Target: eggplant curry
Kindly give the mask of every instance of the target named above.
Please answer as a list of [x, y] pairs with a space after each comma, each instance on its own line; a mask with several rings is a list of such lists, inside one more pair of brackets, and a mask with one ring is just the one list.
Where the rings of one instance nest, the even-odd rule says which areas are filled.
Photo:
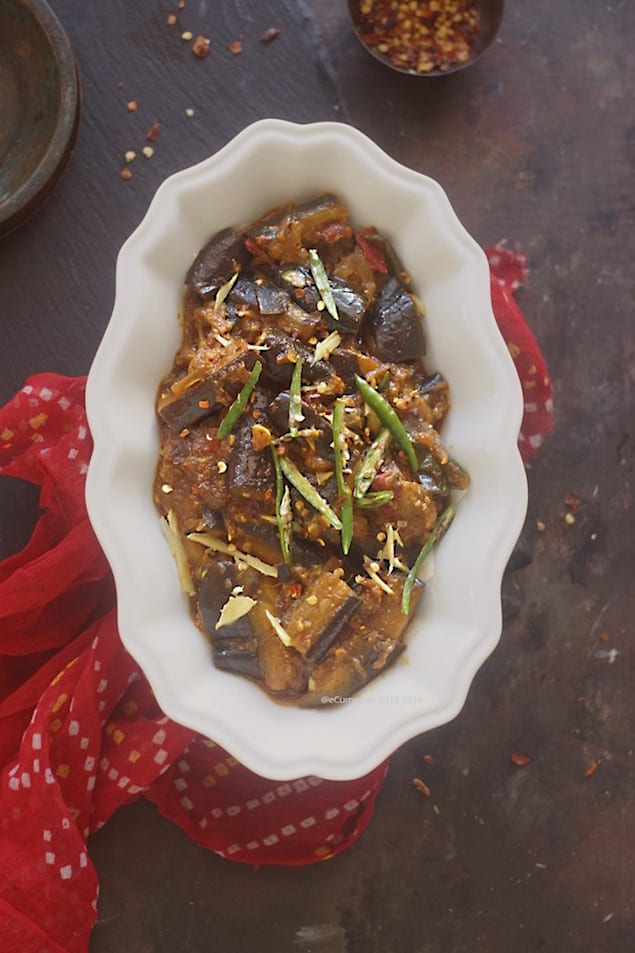
[[153, 495], [196, 623], [209, 639], [217, 667], [250, 677], [278, 699], [308, 706], [347, 696], [384, 670], [404, 649], [404, 634], [423, 590], [417, 572], [452, 520], [451, 490], [468, 486], [467, 473], [449, 456], [438, 431], [449, 406], [448, 384], [439, 373], [430, 373], [424, 365], [423, 309], [390, 242], [373, 228], [355, 229], [344, 204], [333, 195], [324, 195], [306, 204], [276, 209], [249, 226], [225, 229], [214, 235], [192, 263], [185, 280], [181, 346], [156, 398], [161, 444]]

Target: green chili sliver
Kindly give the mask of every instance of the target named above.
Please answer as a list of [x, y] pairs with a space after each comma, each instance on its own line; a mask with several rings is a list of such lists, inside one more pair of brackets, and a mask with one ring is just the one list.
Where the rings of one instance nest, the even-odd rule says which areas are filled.
[[326, 271], [316, 249], [308, 249], [310, 268], [311, 272], [318, 290], [326, 308], [331, 316], [335, 321], [339, 321], [339, 316]]
[[384, 457], [387, 448], [392, 438], [390, 430], [384, 426], [367, 451], [356, 474], [354, 484], [354, 496], [356, 501], [360, 500], [366, 493], [377, 473]]
[[408, 615], [412, 590], [419, 571], [425, 560], [430, 554], [435, 545], [439, 542], [446, 532], [455, 516], [455, 511], [452, 505], [448, 505], [438, 518], [428, 539], [422, 547], [414, 563], [407, 576], [402, 595], [401, 611], [404, 615]]
[[355, 378], [358, 390], [368, 405], [375, 413], [381, 422], [390, 432], [399, 446], [405, 453], [412, 471], [416, 473], [419, 465], [415, 448], [403, 424], [391, 404], [362, 377], [357, 374]]
[[344, 454], [342, 444], [344, 437], [344, 402], [339, 398], [335, 403], [333, 410], [333, 440], [336, 483], [338, 494], [342, 499], [341, 514], [341, 544], [344, 555], [348, 555], [353, 536], [353, 507], [351, 490], [344, 477]]
[[327, 501], [323, 499], [315, 488], [287, 456], [281, 456], [279, 461], [282, 472], [287, 480], [291, 483], [304, 499], [330, 523], [337, 530], [342, 530], [342, 523]]
[[296, 437], [298, 433], [298, 423], [304, 419], [302, 414], [301, 391], [301, 383], [303, 363], [302, 359], [299, 359], [294, 366], [290, 385], [289, 416], [289, 432], [292, 437]]
[[217, 433], [217, 438], [221, 440], [227, 437], [233, 429], [246, 406], [250, 396], [259, 378], [262, 371], [262, 364], [257, 360], [245, 384], [237, 397], [228, 409], [226, 414], [219, 426]]
[[356, 501], [356, 505], [361, 508], [366, 508], [368, 509], [378, 507], [386, 504], [394, 499], [394, 493], [390, 489], [367, 493]]
[[285, 563], [291, 565], [292, 558], [291, 554], [292, 538], [292, 515], [290, 511], [288, 515], [283, 512], [285, 496], [289, 496], [289, 489], [285, 485], [280, 464], [280, 459], [276, 447], [272, 445], [271, 448], [274, 466], [276, 491], [276, 521], [281, 552]]

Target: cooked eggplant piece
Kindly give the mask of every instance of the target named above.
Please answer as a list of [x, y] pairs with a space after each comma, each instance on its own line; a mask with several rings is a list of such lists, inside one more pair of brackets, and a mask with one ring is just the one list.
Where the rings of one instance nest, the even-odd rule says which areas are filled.
[[296, 600], [292, 611], [286, 622], [285, 627], [290, 639], [291, 646], [312, 663], [318, 662], [339, 639], [352, 616], [360, 607], [362, 600], [343, 580], [336, 572], [324, 572], [304, 592], [302, 597]]
[[255, 289], [259, 312], [263, 315], [274, 315], [284, 313], [287, 309], [289, 302], [289, 296], [282, 290], [272, 285], [265, 283], [260, 284], [256, 283]]
[[262, 499], [265, 493], [271, 490], [274, 485], [273, 465], [269, 453], [259, 452], [254, 451], [252, 443], [252, 422], [249, 418], [245, 418], [236, 429], [233, 435], [235, 439], [227, 463], [228, 484], [233, 495], [243, 498], [248, 498]]
[[242, 238], [233, 228], [226, 228], [215, 234], [198, 254], [187, 274], [185, 280], [185, 284], [193, 289], [203, 298], [213, 295], [224, 283], [228, 281], [237, 270], [246, 263], [249, 257]]
[[258, 303], [256, 293], [256, 286], [255, 282], [249, 278], [240, 275], [230, 292], [226, 300], [226, 312], [229, 320], [235, 320], [238, 318], [250, 313], [255, 314], [258, 310]]
[[419, 393], [428, 394], [438, 389], [447, 387], [447, 383], [440, 373], [436, 373], [427, 377], [418, 385], [417, 389]]
[[303, 375], [309, 382], [328, 380], [333, 374], [332, 368], [324, 361], [312, 362], [313, 350], [285, 333], [277, 330], [271, 330], [262, 341], [265, 349], [261, 352], [261, 356], [266, 374], [279, 384], [289, 386], [294, 366], [298, 360], [304, 361]]
[[[333, 458], [333, 449], [332, 445], [333, 439], [331, 427], [326, 419], [311, 408], [307, 401], [301, 401], [301, 410], [303, 418], [300, 429], [308, 429], [317, 431], [316, 446], [322, 457]], [[280, 435], [287, 433], [289, 426], [289, 414], [290, 396], [289, 391], [282, 391], [270, 404], [267, 409], [267, 415], [277, 431]]]
[[157, 402], [157, 410], [161, 418], [174, 430], [178, 432], [185, 428], [193, 426], [212, 414], [216, 406], [216, 383], [208, 378], [194, 383], [181, 394], [174, 396], [169, 393]]
[[402, 362], [414, 360], [421, 357], [425, 352], [425, 344], [421, 319], [416, 303], [401, 283], [394, 277], [390, 277], [381, 288], [368, 315], [369, 327], [374, 343], [375, 352], [381, 360], [391, 362]]
[[417, 579], [411, 595], [408, 615], [401, 613], [401, 601], [405, 578], [394, 576], [390, 583], [391, 593], [387, 593], [368, 583], [364, 583], [360, 590], [361, 604], [349, 621], [349, 630], [345, 640], [311, 669], [311, 688], [299, 702], [304, 707], [320, 706], [327, 697], [346, 697], [371, 680], [397, 659], [404, 649], [404, 634], [423, 590], [423, 584]]
[[220, 560], [211, 564], [203, 577], [198, 590], [198, 604], [203, 623], [211, 641], [215, 664], [220, 668], [256, 678], [260, 677], [257, 650], [257, 640], [251, 625], [248, 612], [229, 622], [218, 627], [223, 608], [232, 598], [232, 591], [238, 581], [234, 561]]
[[346, 389], [344, 393], [356, 393], [357, 391], [355, 380], [356, 375], [360, 374], [359, 356], [359, 352], [353, 349], [340, 346], [332, 352], [329, 358], [330, 363], [337, 374], [343, 380]]
[[431, 451], [426, 451], [420, 459], [420, 466], [417, 475], [417, 479], [427, 492], [445, 495], [449, 492], [449, 483], [443, 468]]
[[289, 293], [294, 302], [306, 311], [310, 313], [316, 310], [320, 297], [314, 285], [310, 269], [303, 265], [282, 265], [275, 274], [275, 281]]
[[357, 334], [367, 309], [367, 300], [343, 280], [335, 276], [329, 276], [329, 283], [334, 301], [336, 305], [339, 319], [335, 320], [326, 310], [323, 315], [324, 324], [331, 330], [337, 330], [343, 334]]

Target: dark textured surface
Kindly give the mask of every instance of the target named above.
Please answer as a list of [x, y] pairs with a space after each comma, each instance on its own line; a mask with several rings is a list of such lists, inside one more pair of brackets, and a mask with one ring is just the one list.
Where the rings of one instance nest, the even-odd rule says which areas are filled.
[[[208, 855], [143, 802], [118, 813], [89, 845], [102, 882], [92, 953], [193, 953], [252, 950], [324, 953], [626, 953], [635, 947], [635, 827], [633, 751], [633, 522], [632, 518], [633, 404], [632, 258], [634, 126], [629, 124], [634, 6], [619, 0], [510, 1], [498, 41], [477, 66], [455, 76], [423, 83], [387, 72], [362, 51], [347, 25], [344, 2], [325, 0], [200, 3], [189, 0], [176, 29], [164, 23], [175, 2], [80, 4], [55, 0], [54, 7], [71, 35], [84, 77], [85, 111], [76, 156], [55, 194], [34, 220], [0, 244], [1, 400], [36, 370], [85, 373], [110, 315], [116, 250], [139, 220], [162, 177], [207, 155], [253, 119], [273, 115], [295, 120], [348, 118], [398, 159], [441, 180], [466, 227], [483, 245], [503, 238], [527, 251], [532, 272], [519, 300], [544, 349], [554, 378], [557, 430], [529, 470], [530, 503], [526, 534], [534, 560], [514, 575], [521, 610], [505, 626], [501, 645], [478, 674], [461, 715], [451, 724], [411, 742], [395, 756], [369, 829], [347, 854], [311, 868], [252, 870]], [[0, 485], [1, 549], [16, 548], [26, 537], [32, 494]], [[141, 148], [153, 120], [162, 123], [152, 160], [136, 159], [130, 183], [119, 180], [124, 151]], [[178, 36], [183, 28], [206, 33], [216, 42], [210, 58], [198, 62]], [[564, 523], [565, 497], [574, 492], [582, 499], [572, 526]], [[280, 39], [264, 47], [257, 38], [271, 24], [282, 29]], [[410, 785], [414, 774], [426, 779], [433, 795], [427, 799]], [[224, 45], [239, 36], [245, 45], [243, 56], [231, 57]], [[532, 758], [522, 769], [509, 762], [514, 751]], [[140, 103], [136, 114], [125, 111], [130, 98]]]

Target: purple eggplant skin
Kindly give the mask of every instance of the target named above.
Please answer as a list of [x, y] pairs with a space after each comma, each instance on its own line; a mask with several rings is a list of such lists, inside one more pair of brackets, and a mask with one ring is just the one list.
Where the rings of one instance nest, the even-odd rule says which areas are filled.
[[[326, 419], [312, 409], [307, 402], [301, 401], [301, 408], [304, 419], [300, 425], [301, 429], [308, 428], [316, 430], [320, 433], [316, 440], [316, 444], [321, 456], [328, 459], [333, 458], [334, 453], [332, 445], [333, 440], [331, 427]], [[287, 433], [289, 426], [289, 417], [290, 395], [288, 391], [282, 391], [271, 403], [267, 408], [266, 413], [279, 435]]]
[[335, 276], [329, 276], [329, 283], [338, 314], [338, 320], [335, 320], [326, 309], [323, 313], [323, 321], [330, 330], [336, 330], [344, 334], [358, 334], [362, 322], [367, 310], [367, 300], [352, 288], [342, 279]]
[[351, 394], [357, 394], [356, 375], [360, 374], [359, 357], [359, 352], [340, 346], [330, 354], [329, 361], [336, 373], [343, 381], [346, 389], [344, 393]]
[[419, 393], [428, 394], [442, 387], [447, 388], [447, 383], [445, 379], [441, 374], [437, 372], [429, 376], [417, 386], [417, 390]]
[[222, 608], [229, 597], [236, 582], [236, 571], [233, 561], [219, 559], [210, 565], [201, 582], [198, 592], [198, 603], [200, 616], [211, 641], [215, 664], [218, 668], [259, 678], [260, 672], [258, 664], [257, 641], [247, 614], [217, 631], [216, 627]]
[[285, 291], [270, 284], [255, 284], [255, 292], [260, 314], [268, 316], [286, 312], [289, 302], [289, 296]]
[[304, 361], [303, 376], [307, 381], [312, 382], [329, 379], [333, 375], [333, 371], [329, 364], [324, 361], [312, 362], [314, 350], [281, 331], [273, 330], [267, 333], [262, 343], [266, 349], [260, 352], [260, 356], [265, 374], [279, 384], [289, 385], [296, 360], [300, 359]]
[[368, 314], [368, 323], [371, 336], [374, 342], [374, 351], [381, 360], [394, 363], [414, 360], [421, 357], [425, 352], [425, 342], [421, 320], [416, 304], [401, 282], [394, 277], [389, 277], [378, 293]]
[[[308, 313], [312, 313], [316, 310], [320, 296], [314, 285], [310, 269], [302, 265], [282, 265], [275, 273], [273, 279], [278, 286], [285, 289], [295, 303]], [[299, 287], [283, 277], [289, 273], [300, 274], [304, 280], [304, 285]]]
[[216, 233], [201, 250], [188, 270], [184, 283], [204, 298], [214, 294], [224, 284], [232, 277], [236, 270], [236, 264], [245, 266], [249, 259], [249, 255], [244, 245], [243, 239], [233, 228], [226, 228]]
[[274, 488], [274, 479], [273, 464], [269, 453], [259, 453], [254, 450], [252, 444], [252, 419], [244, 419], [234, 431], [235, 440], [227, 461], [227, 474], [228, 484], [234, 497], [249, 499], [256, 498], [262, 500], [266, 491]]
[[251, 279], [240, 275], [230, 292], [226, 300], [226, 316], [228, 320], [234, 321], [243, 314], [248, 313], [258, 313], [258, 303], [256, 295], [256, 283]]
[[191, 385], [184, 393], [158, 405], [158, 414], [174, 431], [179, 432], [185, 428], [190, 428], [214, 412], [216, 401], [216, 387], [214, 382], [208, 378]]
[[320, 661], [338, 640], [344, 631], [350, 619], [360, 606], [362, 601], [360, 597], [351, 590], [350, 595], [338, 606], [336, 610], [325, 622], [312, 646], [306, 653], [305, 658], [309, 663], [314, 664]]

